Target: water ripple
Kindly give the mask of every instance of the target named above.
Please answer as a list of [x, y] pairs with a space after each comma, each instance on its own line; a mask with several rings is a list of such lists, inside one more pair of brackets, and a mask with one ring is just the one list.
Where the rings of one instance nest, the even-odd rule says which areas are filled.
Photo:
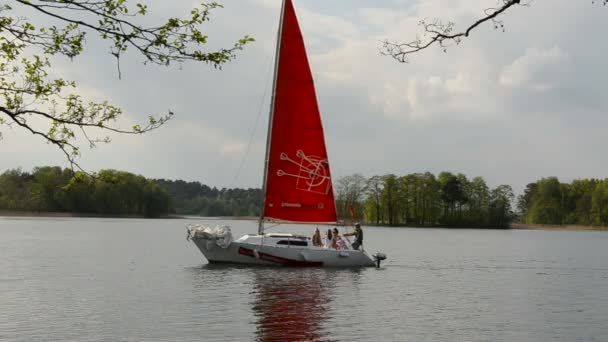
[[[608, 301], [603, 299], [608, 283], [608, 248], [608, 234], [552, 234], [548, 232], [495, 232], [369, 228], [365, 244], [380, 248], [390, 257], [381, 269], [342, 270], [220, 266], [208, 265], [195, 247], [183, 240], [183, 222], [178, 220], [103, 220], [99, 219], [31, 220], [0, 220], [0, 341], [275, 341], [525, 341], [608, 341]], [[250, 222], [230, 222], [236, 235], [251, 230]]]

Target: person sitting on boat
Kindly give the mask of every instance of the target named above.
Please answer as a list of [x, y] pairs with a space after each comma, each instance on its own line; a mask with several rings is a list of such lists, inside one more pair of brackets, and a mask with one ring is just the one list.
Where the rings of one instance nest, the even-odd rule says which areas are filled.
[[339, 233], [337, 228], [334, 228], [332, 232], [332, 236], [331, 245], [332, 248], [337, 249], [337, 241], [339, 237]]
[[327, 232], [325, 246], [325, 248], [331, 248], [333, 243], [333, 238], [331, 229], [328, 229]]
[[334, 228], [333, 231], [333, 240], [332, 247], [339, 250], [344, 249], [348, 249], [348, 248], [345, 242], [339, 234], [339, 232], [337, 228]]
[[352, 244], [353, 249], [358, 250], [362, 244], [363, 242], [363, 232], [360, 223], [357, 222], [355, 225], [355, 231], [352, 233], [347, 233], [343, 235], [346, 236], [355, 236], [355, 240]]
[[321, 238], [320, 232], [317, 226], [313, 235], [312, 240], [313, 246], [322, 247], [323, 245]]
[[348, 247], [346, 243], [342, 238], [338, 236], [338, 238], [336, 242], [336, 249], [340, 250], [344, 250], [348, 249]]

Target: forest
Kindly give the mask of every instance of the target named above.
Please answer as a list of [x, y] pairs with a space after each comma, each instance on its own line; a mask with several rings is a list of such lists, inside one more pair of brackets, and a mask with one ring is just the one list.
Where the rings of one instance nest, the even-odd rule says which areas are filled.
[[[393, 226], [472, 228], [508, 228], [512, 222], [532, 224], [608, 226], [608, 180], [586, 179], [575, 180], [570, 183], [562, 183], [555, 177], [544, 178], [527, 185], [525, 191], [516, 200], [511, 186], [503, 184], [491, 189], [482, 177], [469, 178], [461, 173], [442, 172], [437, 175], [427, 172], [398, 176], [392, 174], [367, 178], [360, 174], [343, 177], [335, 181], [334, 188], [338, 217], [345, 222], [359, 221], [367, 224]], [[35, 212], [58, 212], [88, 215], [150, 217], [165, 217], [171, 214], [213, 217], [254, 217], [260, 214], [261, 189], [233, 189], [210, 187], [199, 182], [188, 182], [181, 180], [152, 179], [119, 170], [102, 170], [94, 174], [58, 167], [44, 166], [34, 168], [32, 172], [15, 169], [8, 170], [0, 175], [0, 210], [12, 212], [24, 211]]]
[[482, 177], [476, 177], [470, 180], [464, 174], [453, 174], [449, 172], [442, 172], [436, 176], [430, 172], [409, 174], [404, 176], [388, 175], [366, 178], [359, 174], [341, 178], [336, 182], [335, 191], [338, 216], [346, 220], [356, 220], [378, 225], [429, 227], [508, 228], [516, 216], [512, 209], [514, 198], [513, 189], [508, 185], [501, 185], [491, 190]]
[[159, 179], [153, 181], [168, 193], [171, 199], [171, 212], [180, 215], [193, 215], [209, 217], [245, 217], [258, 216], [260, 211], [262, 194], [260, 189], [233, 189], [221, 188], [223, 189], [212, 188], [199, 182], [188, 182], [181, 180], [171, 180]]
[[528, 224], [561, 225], [574, 225], [604, 227], [608, 227], [608, 179], [578, 179], [568, 183], [562, 183], [555, 177], [543, 178], [527, 185], [523, 193], [516, 200], [512, 188], [508, 185], [500, 185], [491, 190], [482, 177], [476, 177], [469, 180], [465, 175], [443, 172], [436, 176], [428, 172], [411, 174], [404, 176], [389, 175], [366, 178], [359, 174], [341, 178], [337, 181], [335, 189], [337, 209], [339, 216], [346, 220], [358, 220], [376, 225], [434, 227], [507, 228], [513, 222]]
[[261, 193], [260, 189], [223, 189], [211, 188], [198, 182], [145, 179], [147, 178], [127, 172], [114, 170], [102, 170], [92, 175], [79, 171], [75, 172], [68, 168], [63, 169], [59, 167], [44, 166], [35, 168], [31, 173], [17, 169], [8, 170], [0, 175], [0, 210], [10, 211], [51, 212], [62, 212], [78, 214], [93, 214], [108, 216], [163, 217], [169, 214], [211, 216], [252, 216], [259, 214]]
[[538, 224], [599, 226], [604, 227], [608, 226], [608, 179], [583, 179], [575, 180], [570, 183], [562, 183], [555, 177], [548, 177], [527, 185], [523, 194], [519, 196], [518, 207], [521, 223]]
[[76, 172], [66, 168], [45, 166], [35, 168], [31, 173], [16, 169], [8, 170], [0, 175], [0, 210], [15, 211], [50, 212], [67, 212], [77, 214], [96, 214], [106, 216], [126, 216], [157, 217], [166, 216], [170, 209], [170, 198], [166, 191], [157, 184], [143, 177], [126, 172], [114, 170], [102, 170], [93, 176], [80, 171]]

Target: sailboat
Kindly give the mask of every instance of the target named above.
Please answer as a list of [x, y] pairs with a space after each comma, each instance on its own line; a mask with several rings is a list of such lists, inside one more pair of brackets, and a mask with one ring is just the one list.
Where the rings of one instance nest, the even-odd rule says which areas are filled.
[[197, 225], [188, 227], [188, 236], [211, 263], [231, 263], [313, 267], [354, 267], [377, 266], [386, 256], [379, 252], [370, 257], [365, 250], [327, 248], [322, 246], [314, 246], [310, 237], [295, 234], [265, 233], [265, 223], [282, 222], [320, 224], [337, 224], [337, 217], [330, 170], [323, 129], [312, 76], [302, 35], [292, 1], [283, 0], [278, 34], [272, 98], [269, 120], [263, 183], [263, 203], [257, 234], [249, 234], [233, 241], [229, 227], [217, 227], [213, 228]]

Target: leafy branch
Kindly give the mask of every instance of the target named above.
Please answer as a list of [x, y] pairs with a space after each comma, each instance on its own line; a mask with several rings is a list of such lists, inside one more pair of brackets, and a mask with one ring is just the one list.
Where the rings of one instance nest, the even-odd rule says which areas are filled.
[[[126, 0], [15, 0], [20, 4], [67, 23], [65, 35], [77, 30], [82, 27], [95, 32], [104, 39], [112, 41], [111, 52], [118, 60], [130, 47], [134, 48], [146, 58], [146, 63], [168, 65], [172, 62], [181, 62], [190, 60], [206, 62], [218, 67], [232, 59], [237, 51], [242, 49], [248, 42], [254, 41], [251, 37], [245, 36], [237, 41], [232, 47], [210, 52], [202, 50], [203, 46], [207, 44], [209, 37], [201, 31], [200, 26], [210, 20], [211, 11], [222, 7], [218, 2], [202, 3], [199, 7], [192, 9], [189, 16], [185, 18], [170, 18], [162, 25], [150, 27], [143, 27], [128, 19], [139, 16], [145, 16], [148, 12], [148, 6], [142, 3], [136, 3], [135, 8], [129, 8]], [[78, 53], [82, 51], [77, 49], [84, 37], [84, 33], [79, 32], [58, 41], [75, 46], [71, 53]], [[95, 20], [85, 21], [81, 19], [86, 14], [91, 15]]]
[[15, 16], [10, 5], [0, 5], [0, 125], [17, 126], [59, 148], [65, 155], [71, 166], [81, 169], [76, 160], [81, 153], [77, 141], [83, 139], [93, 148], [98, 143], [110, 143], [109, 136], [96, 137], [98, 132], [111, 132], [127, 134], [143, 134], [159, 128], [173, 116], [172, 112], [158, 116], [150, 116], [146, 124], [138, 124], [128, 128], [118, 126], [116, 122], [123, 113], [120, 108], [107, 102], [88, 102], [79, 95], [76, 83], [59, 78], [50, 78], [49, 71], [52, 67], [48, 56], [62, 56], [73, 60], [84, 51], [87, 32], [110, 42], [110, 51], [118, 63], [118, 73], [120, 78], [120, 57], [131, 48], [144, 57], [144, 64], [150, 63], [164, 66], [191, 61], [208, 63], [217, 69], [234, 58], [237, 52], [254, 39], [245, 35], [230, 47], [212, 51], [204, 50], [209, 38], [202, 30], [203, 24], [209, 21], [212, 11], [223, 6], [215, 2], [203, 3], [190, 11], [189, 15], [184, 18], [170, 18], [160, 25], [147, 27], [138, 24], [135, 18], [145, 16], [148, 12], [147, 5], [120, 0], [15, 0], [15, 4], [23, 9], [41, 13], [64, 25], [37, 26], [26, 18]]

